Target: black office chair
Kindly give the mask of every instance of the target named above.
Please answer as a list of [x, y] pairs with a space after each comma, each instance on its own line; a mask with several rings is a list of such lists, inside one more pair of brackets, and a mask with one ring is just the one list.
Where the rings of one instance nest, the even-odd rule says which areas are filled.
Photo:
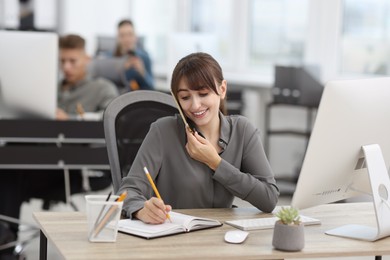
[[171, 95], [156, 91], [140, 90], [123, 94], [112, 101], [105, 111], [103, 120], [104, 122], [104, 129], [109, 161], [111, 169], [112, 182], [115, 194], [119, 189], [122, 178], [127, 175], [140, 146], [142, 142], [149, 130], [151, 123], [162, 117], [176, 115], [178, 111]]
[[[39, 228], [32, 224], [23, 222], [18, 219], [10, 217], [4, 215], [0, 215], [0, 259], [25, 259], [24, 251], [26, 247], [31, 241], [39, 236]], [[19, 230], [24, 232], [25, 234], [23, 239], [19, 239], [15, 240], [15, 236], [13, 232], [12, 233], [9, 227], [9, 224], [15, 224], [19, 226]]]

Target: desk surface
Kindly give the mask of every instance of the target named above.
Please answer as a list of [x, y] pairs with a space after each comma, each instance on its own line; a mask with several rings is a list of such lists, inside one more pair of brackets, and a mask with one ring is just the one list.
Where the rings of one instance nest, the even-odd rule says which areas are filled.
[[[242, 244], [227, 244], [223, 239], [225, 232], [234, 228], [226, 224], [221, 227], [149, 240], [119, 233], [116, 243], [90, 243], [87, 239], [87, 227], [85, 214], [78, 212], [42, 212], [34, 213], [34, 217], [47, 238], [59, 251], [67, 259], [204, 259], [214, 258], [221, 259], [273, 259], [319, 257], [390, 255], [390, 237], [374, 242], [368, 242], [325, 235], [324, 231], [341, 225], [354, 223], [367, 225], [374, 222], [374, 215], [372, 203], [349, 203], [347, 204], [336, 204], [324, 205], [300, 211], [303, 214], [320, 219], [323, 224], [305, 227], [305, 248], [300, 252], [285, 252], [274, 250], [272, 246], [272, 239], [273, 229], [265, 230], [251, 231], [246, 241]], [[233, 209], [207, 209], [177, 210], [183, 213], [198, 216], [214, 218], [222, 221], [236, 219], [263, 217], [269, 217], [269, 214], [263, 214], [254, 208], [235, 208]]]

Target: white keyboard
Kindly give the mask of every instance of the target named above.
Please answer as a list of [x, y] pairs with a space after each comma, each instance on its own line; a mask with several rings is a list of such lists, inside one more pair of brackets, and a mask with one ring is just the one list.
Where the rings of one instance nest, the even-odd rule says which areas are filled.
[[[225, 223], [245, 231], [252, 230], [266, 229], [270, 229], [274, 228], [274, 224], [279, 219], [276, 217], [266, 217], [268, 218], [263, 218], [245, 219], [237, 220], [225, 221]], [[321, 224], [320, 220], [313, 218], [301, 215], [300, 214], [300, 218], [304, 225], [310, 225]]]

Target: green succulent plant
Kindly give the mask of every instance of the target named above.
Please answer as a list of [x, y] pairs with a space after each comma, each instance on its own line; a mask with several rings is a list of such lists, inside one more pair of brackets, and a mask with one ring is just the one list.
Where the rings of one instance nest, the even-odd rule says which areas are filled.
[[297, 209], [292, 207], [283, 207], [274, 215], [278, 218], [279, 218], [282, 223], [286, 225], [299, 225], [301, 222], [299, 213]]

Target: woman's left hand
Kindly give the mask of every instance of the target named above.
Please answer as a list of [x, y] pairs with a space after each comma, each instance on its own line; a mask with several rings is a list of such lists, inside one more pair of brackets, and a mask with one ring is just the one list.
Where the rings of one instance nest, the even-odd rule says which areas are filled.
[[188, 127], [186, 130], [187, 137], [187, 141], [186, 148], [191, 158], [206, 164], [210, 168], [215, 171], [221, 162], [221, 158], [216, 150], [210, 142], [206, 139], [200, 136], [196, 131], [193, 135]]

